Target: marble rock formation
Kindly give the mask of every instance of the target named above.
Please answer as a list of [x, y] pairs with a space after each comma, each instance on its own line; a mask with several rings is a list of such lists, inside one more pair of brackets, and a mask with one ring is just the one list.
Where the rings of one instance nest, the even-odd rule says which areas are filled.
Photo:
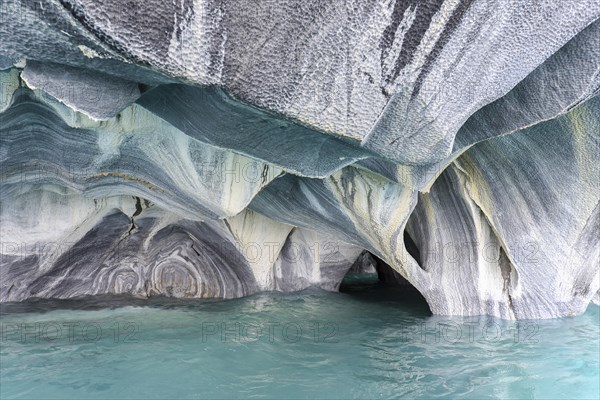
[[434, 314], [467, 315], [486, 314], [508, 319], [547, 318], [581, 314], [591, 302], [600, 303], [600, 4], [595, 0], [538, 1], [470, 0], [265, 1], [53, 0], [10, 0], [0, 3], [0, 302], [34, 298], [68, 298], [99, 294], [204, 298], [234, 298], [266, 290], [295, 291], [314, 286], [335, 291], [352, 265], [387, 265], [396, 272], [377, 270], [383, 278], [413, 285], [425, 298]]

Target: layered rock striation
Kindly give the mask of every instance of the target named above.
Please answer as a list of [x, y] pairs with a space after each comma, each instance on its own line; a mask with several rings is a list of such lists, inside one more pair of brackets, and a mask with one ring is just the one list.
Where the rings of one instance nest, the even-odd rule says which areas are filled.
[[295, 291], [314, 286], [336, 291], [348, 270], [370, 258], [385, 263], [422, 293], [434, 314], [459, 315], [486, 314], [509, 319], [547, 318], [581, 314], [600, 292], [600, 4], [596, 1], [427, 0], [303, 2], [177, 1], [50, 0], [43, 2], [9, 0], [0, 4], [0, 302], [124, 293], [144, 297], [159, 295], [196, 298], [234, 298], [265, 290]]

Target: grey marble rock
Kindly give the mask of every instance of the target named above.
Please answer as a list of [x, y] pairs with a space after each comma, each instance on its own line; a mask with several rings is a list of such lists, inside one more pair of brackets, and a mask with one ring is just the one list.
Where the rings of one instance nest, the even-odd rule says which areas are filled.
[[11, 105], [14, 94], [19, 87], [20, 83], [19, 78], [19, 69], [8, 69], [6, 70], [0, 70], [0, 113], [4, 112], [7, 108]]
[[421, 268], [412, 282], [427, 300], [432, 312], [436, 314], [451, 315], [464, 313], [468, 315], [486, 314], [508, 319], [515, 319], [511, 295], [516, 285], [516, 273], [484, 215], [467, 193], [458, 175], [459, 171], [449, 167], [435, 182], [429, 193], [419, 195], [419, 201], [407, 225], [407, 231], [419, 250], [419, 264]]
[[274, 289], [282, 291], [297, 291], [312, 287], [319, 287], [326, 290], [337, 291], [344, 277], [362, 252], [362, 248], [347, 244], [341, 241], [332, 239], [326, 235], [304, 229], [295, 228], [288, 237], [273, 267], [274, 279]]
[[[42, 201], [56, 212], [68, 212], [68, 206], [85, 206], [88, 212], [86, 218], [68, 226], [51, 240], [41, 240], [32, 245], [31, 242], [5, 242], [2, 267], [3, 279], [0, 288], [0, 301], [18, 301], [30, 298], [68, 298], [99, 294], [119, 294], [126, 293], [142, 297], [161, 295], [174, 297], [225, 298], [240, 297], [257, 291], [251, 268], [236, 247], [224, 223], [205, 223], [180, 219], [171, 214], [156, 210], [146, 211], [149, 206], [139, 198], [107, 199], [103, 204], [93, 200], [82, 201], [78, 196], [67, 196], [50, 192], [34, 191], [18, 197], [24, 207]], [[33, 231], [41, 222], [51, 226], [57, 222], [65, 224], [60, 215], [45, 216], [45, 221], [31, 221], [28, 227]], [[27, 224], [23, 222], [7, 229], [18, 230]], [[22, 213], [12, 217], [28, 218]], [[113, 208], [120, 204], [123, 209]]]
[[394, 269], [378, 258], [375, 262], [375, 269], [379, 280], [387, 285], [396, 286], [406, 287], [408, 286], [412, 287], [411, 283]]
[[593, 303], [599, 306], [600, 306], [600, 291], [599, 291], [592, 300]]
[[476, 143], [484, 140], [517, 132], [539, 123], [558, 117], [594, 95], [600, 91], [600, 25], [600, 21], [595, 21], [577, 35], [528, 75], [506, 95], [480, 109], [471, 116], [458, 131], [453, 146], [452, 153], [444, 159], [434, 163], [421, 165], [403, 165], [381, 158], [370, 158], [358, 161], [357, 165], [377, 173], [387, 178], [411, 187], [426, 191], [440, 174], [458, 157]]
[[276, 117], [232, 98], [221, 90], [214, 88], [198, 88], [181, 85], [163, 85], [145, 94], [137, 103], [197, 140], [219, 147], [231, 149], [254, 158], [277, 164], [294, 174], [311, 177], [324, 177], [349, 164], [375, 154], [361, 148], [358, 143], [326, 135], [295, 122]]
[[0, 54], [0, 71], [9, 69], [13, 67], [14, 63], [15, 62], [11, 59], [7, 57]]
[[221, 1], [9, 0], [0, 4], [0, 301], [126, 293], [142, 297], [158, 295], [201, 298], [233, 298], [265, 290], [295, 291], [313, 286], [336, 291], [348, 270], [357, 265], [389, 266], [379, 274], [416, 287], [435, 314], [466, 315], [486, 314], [508, 319], [548, 318], [581, 314], [600, 291], [600, 3], [593, 0], [542, 1], [536, 0], [366, 0], [251, 2], [244, 0]]
[[20, 76], [30, 88], [42, 90], [74, 110], [79, 111], [95, 119], [104, 120], [111, 118], [139, 98], [140, 94], [138, 84], [108, 75], [84, 69], [49, 63], [42, 63], [30, 60]]
[[368, 274], [373, 274], [377, 273], [376, 269], [377, 261], [372, 254], [365, 250], [364, 250], [359, 256], [354, 263], [348, 272], [348, 274], [357, 274], [361, 275]]
[[515, 273], [511, 281], [514, 286], [511, 292], [512, 304], [517, 318], [543, 318], [583, 313], [600, 286], [600, 243], [598, 234], [600, 227], [600, 147], [600, 95], [570, 110], [568, 114], [512, 135], [486, 141], [474, 146], [455, 162], [456, 168], [466, 173], [465, 187], [497, 236]]
[[109, 120], [96, 121], [78, 113], [71, 113], [62, 104], [25, 89], [20, 89], [12, 105], [0, 118], [0, 129], [2, 184], [0, 199], [25, 185], [37, 185], [47, 183], [59, 184], [81, 192], [84, 196], [97, 198], [123, 194], [139, 196], [192, 219], [206, 217], [221, 218], [234, 215], [243, 210], [259, 190], [282, 172], [280, 168], [196, 141], [139, 106], [133, 105]]
[[[191, 298], [231, 298], [245, 296], [260, 290], [292, 291], [317, 286], [327, 290], [336, 290], [362, 249], [308, 230], [302, 230], [278, 223], [249, 210], [227, 220], [193, 221], [164, 210], [138, 197], [124, 196], [89, 200], [71, 191], [62, 191], [60, 186], [45, 185], [44, 189], [33, 189], [13, 196], [2, 209], [3, 233], [1, 262], [0, 301], [20, 301], [31, 298], [69, 298], [100, 294], [129, 294], [139, 297], [161, 296]], [[45, 215], [32, 215], [29, 210], [40, 208], [46, 209]]]
[[112, 0], [52, 0], [43, 4], [29, 0], [10, 0], [2, 10], [5, 23], [0, 30], [4, 53], [13, 57], [55, 62], [96, 69], [139, 82], [175, 79], [202, 85], [220, 85], [237, 97], [262, 108], [288, 116], [327, 133], [359, 140], [366, 148], [394, 161], [412, 164], [431, 164], [448, 156], [459, 128], [477, 110], [506, 94], [547, 58], [600, 16], [600, 5], [594, 0], [552, 2], [540, 4], [538, 0], [511, 2], [499, 0], [444, 0], [380, 2], [375, 0], [359, 3], [337, 0], [326, 4], [316, 1], [255, 4], [244, 1], [218, 1], [194, 2], [182, 0], [172, 4], [156, 0], [124, 3]]

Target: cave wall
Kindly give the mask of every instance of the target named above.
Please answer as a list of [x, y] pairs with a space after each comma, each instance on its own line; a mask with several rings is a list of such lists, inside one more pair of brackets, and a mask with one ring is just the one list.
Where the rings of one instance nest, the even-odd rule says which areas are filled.
[[421, 292], [435, 314], [468, 315], [487, 314], [509, 319], [554, 317], [581, 314], [600, 292], [600, 96], [600, 5], [594, 1], [481, 0], [282, 2], [219, 1], [131, 2], [74, 0], [48, 1], [10, 0], [0, 5], [0, 301], [18, 301], [33, 297], [64, 298], [107, 293], [206, 298], [236, 298], [263, 290], [295, 291], [314, 286], [336, 291], [345, 274], [366, 250], [383, 261]]

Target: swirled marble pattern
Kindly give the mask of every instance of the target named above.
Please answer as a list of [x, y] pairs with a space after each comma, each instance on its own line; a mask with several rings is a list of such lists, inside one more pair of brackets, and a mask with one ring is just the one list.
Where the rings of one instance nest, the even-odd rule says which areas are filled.
[[280, 168], [196, 141], [139, 106], [133, 105], [115, 117], [101, 122], [92, 120], [78, 113], [71, 114], [59, 102], [45, 103], [42, 95], [23, 89], [16, 93], [12, 107], [5, 112], [0, 120], [2, 156], [0, 163], [4, 176], [2, 196], [24, 184], [57, 183], [79, 191], [88, 197], [101, 197], [119, 194], [138, 195], [169, 209], [192, 218], [232, 216], [242, 211], [260, 189], [282, 172]]
[[131, 217], [118, 209], [106, 207], [95, 209], [93, 214], [96, 224], [75, 241], [38, 242], [34, 248], [28, 248], [21, 243], [15, 243], [13, 249], [5, 248], [4, 256], [9, 257], [9, 264], [3, 268], [1, 301], [17, 301], [31, 297], [66, 298], [109, 293], [115, 294], [128, 293], [137, 296], [163, 295], [177, 297], [216, 298], [228, 298], [244, 296], [257, 291], [251, 269], [233, 244], [223, 223], [206, 224], [201, 222], [178, 219], [161, 211], [146, 213], [141, 207], [138, 197], [138, 208]]
[[335, 291], [352, 265], [388, 265], [392, 270], [378, 270], [382, 278], [412, 285], [422, 293], [434, 313], [462, 315], [488, 314], [510, 319], [545, 318], [581, 314], [600, 294], [600, 3], [593, 0], [561, 1], [445, 0], [291, 1], [250, 3], [246, 1], [70, 0], [11, 0], [0, 3], [0, 301], [18, 301], [33, 297], [64, 298], [106, 293], [201, 298], [232, 298], [264, 290], [301, 290], [312, 285]]
[[[248, 210], [228, 220], [193, 221], [163, 210], [155, 205], [138, 197], [111, 197], [100, 200], [84, 198], [77, 193], [59, 186], [47, 185], [42, 189], [34, 189], [15, 194], [2, 210], [3, 234], [1, 261], [0, 301], [21, 301], [32, 297], [53, 298], [67, 298], [98, 294], [129, 294], [140, 297], [163, 296], [195, 298], [229, 298], [245, 296], [260, 290], [292, 291], [317, 286], [327, 290], [336, 290], [362, 249], [312, 231], [294, 229]], [[43, 217], [31, 214], [30, 209], [47, 209]]]

